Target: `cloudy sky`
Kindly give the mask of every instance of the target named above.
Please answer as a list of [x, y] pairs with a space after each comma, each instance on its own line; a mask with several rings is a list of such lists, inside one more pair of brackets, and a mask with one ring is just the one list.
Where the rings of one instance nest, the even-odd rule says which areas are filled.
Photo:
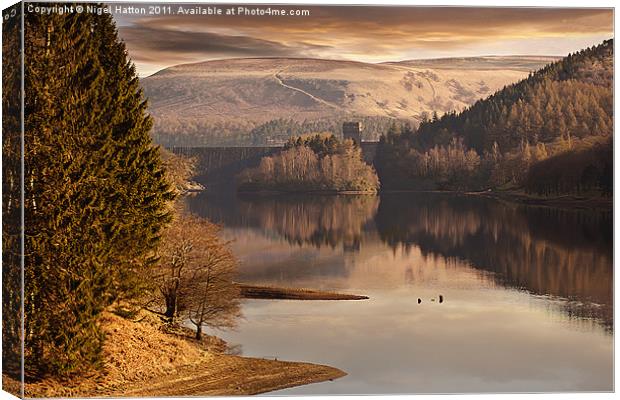
[[[172, 6], [175, 15], [159, 16], [144, 16], [113, 11], [120, 33], [141, 76], [146, 76], [171, 65], [215, 59], [246, 57], [312, 57], [377, 62], [430, 58], [488, 55], [563, 55], [598, 43], [613, 36], [613, 13], [611, 9], [511, 8], [403, 7], [345, 6], [274, 6], [288, 10], [309, 10], [309, 16], [179, 15], [178, 4]], [[207, 3], [181, 6], [186, 10], [199, 6], [207, 8]], [[239, 5], [220, 5], [220, 9], [235, 8]], [[249, 9], [270, 7], [266, 5], [252, 6], [244, 5]]]

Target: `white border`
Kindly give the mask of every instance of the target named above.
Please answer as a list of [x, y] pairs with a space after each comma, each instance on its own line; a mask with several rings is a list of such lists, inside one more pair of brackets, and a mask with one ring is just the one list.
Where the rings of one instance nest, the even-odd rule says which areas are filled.
[[[246, 0], [224, 1], [202, 0], [177, 0], [155, 1], [135, 0], [134, 3], [185, 3], [222, 4], [296, 4], [319, 5], [379, 5], [386, 6], [390, 5], [405, 6], [466, 6], [473, 7], [477, 6], [496, 7], [535, 7], [584, 8], [615, 8], [615, 1], [592, 0], [586, 1], [567, 0], [563, 1], [535, 0], [518, 1], [514, 0], [475, 0], [470, 2], [459, 0], [430, 0], [422, 1], [390, 0], [383, 2], [379, 0], [314, 0], [310, 1], [296, 0]], [[515, 400], [524, 397], [528, 399], [577, 400], [586, 399], [608, 399], [617, 397], [615, 393], [556, 393], [552, 394], [474, 394], [452, 395], [414, 395], [346, 396], [347, 399], [358, 400], [371, 398], [382, 399], [439, 400], [450, 399], [469, 400], [478, 398]], [[619, 203], [615, 192], [620, 180], [620, 168], [615, 162], [614, 169], [614, 211]], [[318, 400], [324, 400], [337, 398], [342, 396], [277, 396], [278, 398], [295, 399], [303, 399], [307, 397]], [[614, 213], [614, 253], [620, 241], [616, 235], [615, 230], [619, 217]], [[16, 1], [0, 0], [1, 9], [6, 9]], [[618, 113], [618, 104], [614, 101], [614, 137], [617, 133], [615, 118]], [[614, 389], [617, 383], [619, 375], [618, 370], [615, 366], [615, 353], [614, 356]], [[15, 399], [12, 395], [0, 391], [0, 399]], [[618, 152], [620, 145], [618, 140], [614, 140], [614, 157]], [[618, 274], [614, 274], [614, 294], [619, 282]], [[614, 325], [616, 320], [617, 300], [614, 295]], [[614, 63], [614, 79], [618, 72], [618, 65]], [[238, 399], [247, 397], [219, 397], [223, 399]], [[614, 82], [614, 100], [617, 95], [617, 87]], [[104, 3], [120, 3], [120, 1], [113, 1], [109, 0]], [[616, 335], [614, 335], [614, 349], [616, 349]], [[182, 399], [180, 398], [154, 398], [158, 399]], [[616, 27], [614, 18], [614, 33]], [[614, 48], [614, 61], [616, 52]]]

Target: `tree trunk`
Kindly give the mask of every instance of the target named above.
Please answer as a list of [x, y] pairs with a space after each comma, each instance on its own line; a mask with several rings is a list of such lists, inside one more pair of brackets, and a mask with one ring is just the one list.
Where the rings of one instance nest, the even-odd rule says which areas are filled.
[[174, 317], [176, 313], [176, 296], [172, 295], [167, 295], [165, 301], [166, 299], [166, 309], [164, 314], [166, 318], [167, 318], [169, 322], [173, 322]]
[[195, 335], [196, 340], [201, 340], [202, 329], [202, 325], [200, 324], [198, 324], [196, 330], [196, 337]]

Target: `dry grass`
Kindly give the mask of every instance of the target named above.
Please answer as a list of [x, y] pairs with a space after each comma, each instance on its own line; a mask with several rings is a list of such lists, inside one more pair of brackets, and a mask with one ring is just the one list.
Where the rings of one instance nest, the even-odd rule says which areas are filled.
[[[104, 347], [104, 366], [102, 371], [64, 381], [52, 378], [48, 378], [35, 382], [26, 383], [25, 397], [93, 397], [210, 395], [254, 394], [294, 386], [339, 378], [346, 374], [335, 368], [313, 364], [256, 359], [223, 354], [227, 344], [219, 338], [207, 336], [199, 342], [191, 337], [193, 331], [183, 328], [171, 328], [161, 323], [158, 318], [150, 314], [143, 314], [135, 321], [126, 319], [106, 311], [99, 322], [106, 333], [106, 341]], [[19, 394], [19, 381], [3, 374], [3, 387]]]
[[544, 57], [537, 59], [527, 58], [523, 60], [514, 57], [510, 59], [494, 60], [492, 73], [489, 72], [489, 60], [483, 58], [469, 59], [467, 70], [437, 62], [420, 65], [405, 63], [375, 64], [332, 60], [308, 59], [299, 60], [282, 58], [222, 60], [173, 67], [141, 80], [151, 101], [149, 108], [156, 121], [155, 132], [163, 128], [188, 127], [188, 121], [197, 126], [241, 120], [260, 123], [285, 116], [293, 116], [297, 121], [320, 119], [344, 114], [416, 119], [424, 112], [459, 110], [507, 85], [525, 78], [530, 70], [535, 70], [548, 63], [549, 59]]
[[145, 322], [137, 323], [126, 320], [112, 314], [106, 314], [102, 320], [107, 339], [104, 351], [105, 355], [107, 371], [106, 382], [121, 382], [146, 380], [156, 376], [176, 373], [178, 365], [185, 365], [203, 361], [213, 357], [213, 355], [181, 338], [166, 333], [154, 322]]
[[[102, 328], [106, 334], [106, 341], [104, 347], [104, 365], [103, 370], [78, 379], [62, 380], [47, 378], [37, 382], [26, 384], [25, 393], [27, 397], [53, 397], [102, 396], [117, 390], [130, 383], [146, 382], [154, 378], [177, 373], [179, 367], [205, 362], [213, 358], [215, 353], [209, 351], [207, 346], [199, 345], [183, 337], [181, 333], [168, 333], [156, 317], [145, 315], [140, 316], [140, 322], [135, 322], [118, 316], [109, 312], [104, 312], [100, 321]], [[9, 386], [14, 379], [3, 376]]]

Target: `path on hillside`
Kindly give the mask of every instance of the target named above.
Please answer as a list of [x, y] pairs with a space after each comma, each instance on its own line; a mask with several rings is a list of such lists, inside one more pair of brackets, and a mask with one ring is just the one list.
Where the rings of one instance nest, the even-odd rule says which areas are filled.
[[311, 98], [317, 102], [336, 109], [340, 109], [340, 107], [323, 99], [319, 98], [308, 92], [304, 90], [284, 83], [280, 75], [284, 70], [281, 70], [274, 74], [274, 78], [280, 85], [284, 87], [301, 93]]

